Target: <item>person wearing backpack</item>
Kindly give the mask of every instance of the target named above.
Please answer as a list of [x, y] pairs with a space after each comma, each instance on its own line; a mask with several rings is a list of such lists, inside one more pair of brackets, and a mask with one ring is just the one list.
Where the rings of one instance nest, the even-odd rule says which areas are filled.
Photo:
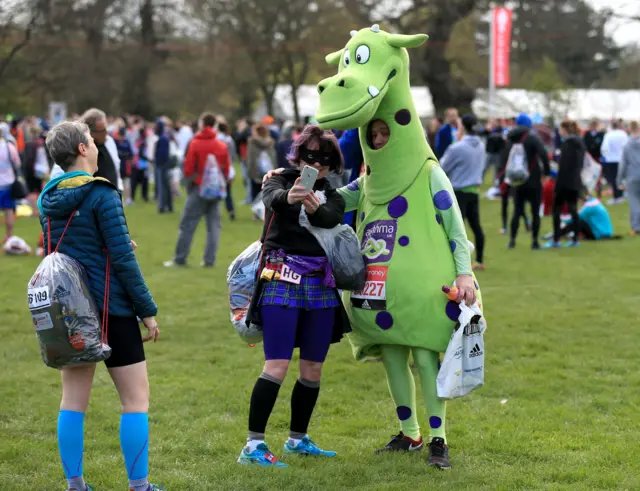
[[[64, 172], [46, 185], [39, 198], [40, 221], [45, 238], [44, 250], [56, 250], [80, 263], [86, 273], [89, 291], [100, 311], [107, 310], [105, 323], [106, 341], [112, 351], [105, 363], [121, 399], [120, 440], [129, 479], [129, 489], [133, 491], [156, 491], [164, 488], [148, 482], [149, 402], [149, 384], [143, 343], [150, 340], [157, 341], [160, 333], [155, 317], [158, 309], [143, 277], [134, 252], [136, 245], [130, 238], [120, 194], [115, 185], [104, 178], [92, 176], [98, 169], [98, 150], [86, 123], [65, 121], [55, 125], [47, 135], [46, 144], [54, 160]], [[80, 365], [61, 368], [62, 394], [57, 431], [60, 455], [70, 491], [92, 490], [83, 477], [84, 416], [87, 409], [96, 365]], [[137, 317], [141, 319], [148, 332], [148, 336], [142, 337]]]
[[[539, 241], [540, 221], [539, 210], [542, 197], [542, 180], [550, 178], [550, 167], [547, 152], [541, 140], [532, 133], [532, 121], [530, 117], [523, 113], [516, 118], [516, 127], [509, 132], [506, 145], [502, 157], [501, 167], [499, 173], [503, 175], [506, 182], [514, 188], [514, 212], [511, 223], [509, 249], [515, 248], [520, 219], [525, 214], [525, 206], [528, 202], [531, 206], [532, 222], [532, 250], [540, 249]], [[510, 171], [518, 166], [524, 172], [522, 181], [514, 181]]]
[[572, 218], [571, 226], [574, 232], [573, 239], [567, 243], [567, 248], [579, 245], [578, 241], [580, 228], [578, 213], [578, 200], [580, 192], [583, 186], [581, 174], [585, 158], [586, 148], [580, 136], [580, 130], [576, 122], [567, 120], [561, 123], [559, 129], [561, 140], [559, 163], [554, 192], [553, 209], [552, 208], [554, 234], [553, 239], [545, 244], [542, 248], [556, 248], [561, 247], [560, 239], [561, 235], [561, 216], [563, 205], [567, 205], [568, 211]]
[[[187, 188], [188, 193], [182, 213], [179, 229], [179, 234], [173, 259], [164, 263], [164, 267], [186, 266], [194, 234], [204, 214], [207, 231], [204, 256], [201, 266], [206, 267], [213, 267], [215, 263], [221, 226], [221, 214], [220, 207], [221, 203], [226, 197], [226, 184], [229, 179], [231, 165], [229, 152], [226, 144], [217, 138], [217, 134], [213, 128], [217, 122], [214, 114], [206, 113], [201, 118], [201, 131], [197, 133], [189, 144], [184, 162], [184, 178], [188, 181]], [[208, 176], [213, 176], [210, 181]]]

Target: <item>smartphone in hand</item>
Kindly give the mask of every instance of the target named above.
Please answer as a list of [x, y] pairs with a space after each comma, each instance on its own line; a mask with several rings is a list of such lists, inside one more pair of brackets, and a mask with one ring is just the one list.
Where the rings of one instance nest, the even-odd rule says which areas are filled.
[[300, 185], [304, 187], [307, 191], [311, 191], [317, 179], [319, 172], [316, 168], [306, 165], [305, 166], [302, 171], [300, 181]]

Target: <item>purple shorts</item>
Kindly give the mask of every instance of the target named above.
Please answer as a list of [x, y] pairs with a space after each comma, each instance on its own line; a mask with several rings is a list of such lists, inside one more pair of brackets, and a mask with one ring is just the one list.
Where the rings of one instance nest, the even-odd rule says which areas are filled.
[[300, 359], [315, 362], [324, 362], [326, 358], [332, 339], [335, 320], [335, 308], [317, 309], [310, 310], [285, 307], [281, 306], [265, 305], [260, 308], [262, 323], [265, 359], [267, 360], [282, 359], [291, 360], [294, 348], [297, 340], [300, 347]]
[[15, 209], [16, 205], [15, 201], [13, 200], [11, 192], [11, 188], [7, 188], [9, 189], [4, 189], [0, 190], [0, 209], [4, 210], [5, 209]]

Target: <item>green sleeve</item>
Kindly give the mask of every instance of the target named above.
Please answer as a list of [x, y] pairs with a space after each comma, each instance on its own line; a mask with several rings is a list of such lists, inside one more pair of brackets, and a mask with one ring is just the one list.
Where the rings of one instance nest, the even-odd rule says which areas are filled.
[[[436, 204], [436, 213], [440, 216], [441, 222], [450, 242], [455, 242], [455, 248], [453, 252], [454, 259], [456, 266], [457, 275], [472, 275], [471, 256], [464, 223], [451, 183], [441, 167], [434, 165], [431, 171], [430, 182], [431, 194]], [[436, 193], [443, 192], [444, 196], [449, 195], [453, 204], [446, 209], [439, 209], [437, 205]], [[447, 200], [442, 200], [446, 203]]]
[[336, 190], [343, 199], [344, 199], [345, 203], [345, 212], [356, 210], [358, 207], [360, 199], [361, 189], [364, 184], [364, 177], [361, 177], [347, 185]]

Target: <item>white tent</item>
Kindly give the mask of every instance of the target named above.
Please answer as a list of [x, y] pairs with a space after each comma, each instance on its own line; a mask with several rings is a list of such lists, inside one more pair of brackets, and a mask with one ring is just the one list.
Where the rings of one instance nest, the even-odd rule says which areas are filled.
[[[521, 112], [559, 119], [566, 116], [579, 121], [586, 121], [592, 118], [607, 120], [620, 118], [626, 120], [640, 120], [640, 90], [619, 91], [594, 89], [561, 91], [551, 96], [545, 94], [515, 89], [498, 89], [494, 103], [494, 116], [511, 117]], [[316, 113], [319, 96], [315, 85], [303, 85], [298, 90], [298, 104], [301, 117], [312, 116]], [[293, 119], [293, 104], [291, 88], [285, 85], [280, 85], [276, 88], [274, 100], [277, 116], [283, 119]], [[434, 108], [429, 89], [425, 87], [412, 87], [412, 94], [420, 118], [428, 118], [434, 116]], [[472, 105], [473, 112], [480, 118], [485, 120], [488, 116], [488, 90], [478, 89]], [[263, 103], [254, 116], [259, 117], [267, 113]]]

